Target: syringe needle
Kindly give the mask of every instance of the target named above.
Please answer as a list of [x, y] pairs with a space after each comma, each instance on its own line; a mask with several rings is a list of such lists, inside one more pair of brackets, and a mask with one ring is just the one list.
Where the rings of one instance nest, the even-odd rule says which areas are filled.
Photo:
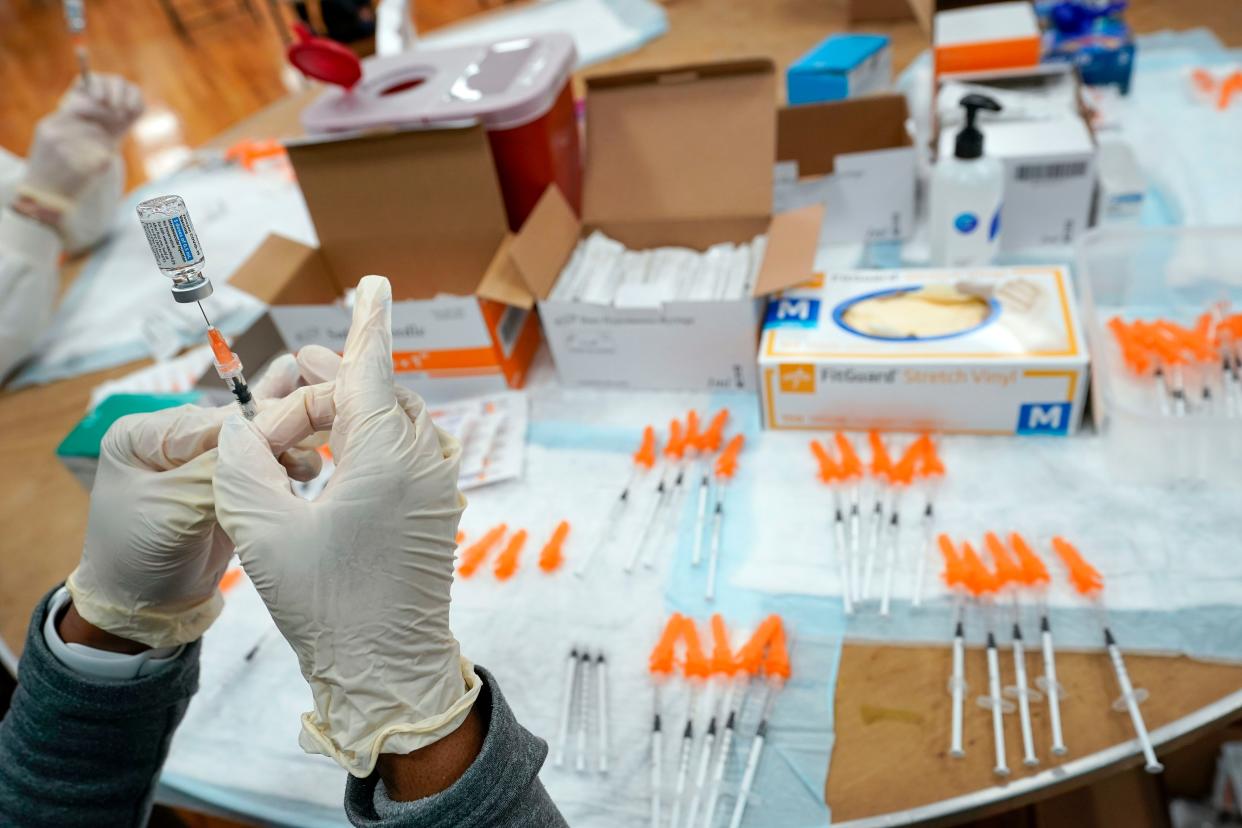
[[965, 678], [964, 660], [965, 656], [964, 625], [960, 616], [955, 625], [952, 647], [952, 671], [949, 685], [952, 698], [952, 711], [950, 756], [960, 758], [965, 756], [963, 741], [963, 731], [964, 695], [967, 688]]
[[206, 313], [200, 301], [195, 302], [203, 317], [205, 322], [209, 328], [213, 327], [211, 322]]

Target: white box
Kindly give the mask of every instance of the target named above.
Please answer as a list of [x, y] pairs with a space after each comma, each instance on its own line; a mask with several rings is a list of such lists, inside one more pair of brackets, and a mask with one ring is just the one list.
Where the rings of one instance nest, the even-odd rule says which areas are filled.
[[825, 206], [820, 235], [820, 244], [850, 244], [901, 240], [910, 236], [914, 225], [916, 153], [906, 128], [908, 112], [904, 95], [884, 95], [829, 103], [783, 108], [778, 115], [778, 139], [774, 202], [775, 211], [782, 212], [815, 204]]
[[[992, 121], [983, 126], [985, 154], [1000, 159], [1005, 167], [1000, 243], [1001, 250], [1007, 252], [1028, 252], [1041, 248], [1064, 248], [1089, 226], [1095, 181], [1095, 163], [1096, 149], [1093, 137], [1085, 122], [1075, 114], [1054, 120]], [[939, 158], [952, 156], [956, 131], [946, 126], [940, 133]]]
[[[496, 343], [477, 298], [442, 295], [433, 299], [392, 302], [393, 352], [395, 377], [399, 383], [420, 393], [427, 401], [438, 402], [495, 393], [509, 388], [506, 371], [513, 359], [517, 339], [532, 311], [506, 306], [495, 329]], [[306, 344], [319, 344], [342, 353], [351, 321], [351, 311], [341, 305], [289, 305], [270, 307], [269, 314], [289, 350], [295, 352]]]
[[760, 318], [760, 300], [669, 302], [655, 308], [620, 308], [583, 302], [542, 301], [539, 306], [549, 347], [555, 355], [558, 374], [565, 384], [615, 388], [637, 388], [677, 390], [755, 390], [754, 356], [757, 330]]
[[[1058, 266], [969, 269], [862, 270], [834, 272], [779, 295], [768, 303], [758, 361], [765, 426], [774, 429], [848, 429], [927, 430], [989, 434], [1072, 434], [1082, 416], [1088, 382], [1088, 358], [1068, 269]], [[950, 335], [920, 339], [883, 338], [857, 331], [846, 320], [846, 312], [858, 301], [909, 293], [924, 286], [967, 285], [986, 296], [986, 315], [976, 327]]]
[[[775, 67], [769, 60], [749, 59], [595, 76], [587, 80], [587, 146], [582, 216], [577, 216], [554, 186], [547, 190], [508, 251], [531, 293], [536, 296], [545, 337], [562, 384], [613, 388], [695, 391], [755, 389], [754, 359], [764, 298], [812, 274], [822, 211], [817, 205], [779, 214], [772, 212], [773, 162], [776, 155]], [[749, 297], [711, 301], [669, 301], [635, 308], [633, 295], [611, 304], [550, 298], [578, 242], [597, 230], [633, 251], [673, 246], [702, 251], [721, 242], [749, 243], [762, 233], [768, 241]]]

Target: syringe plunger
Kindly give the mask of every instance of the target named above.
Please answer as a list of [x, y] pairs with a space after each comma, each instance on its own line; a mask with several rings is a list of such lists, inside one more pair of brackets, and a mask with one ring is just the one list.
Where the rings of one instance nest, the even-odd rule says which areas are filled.
[[202, 272], [205, 257], [189, 216], [184, 200], [174, 194], [145, 200], [137, 205], [137, 213], [157, 265], [161, 271], [173, 281], [172, 292], [175, 301], [182, 303], [198, 302], [211, 295], [213, 291], [211, 283]]

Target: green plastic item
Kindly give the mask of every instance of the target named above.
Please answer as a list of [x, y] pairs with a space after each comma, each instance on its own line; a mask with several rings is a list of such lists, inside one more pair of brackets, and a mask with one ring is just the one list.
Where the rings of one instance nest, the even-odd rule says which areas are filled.
[[56, 449], [57, 456], [63, 458], [98, 458], [102, 437], [117, 419], [130, 414], [152, 412], [198, 402], [203, 396], [197, 392], [169, 394], [114, 394], [106, 398], [80, 421], [62, 441]]

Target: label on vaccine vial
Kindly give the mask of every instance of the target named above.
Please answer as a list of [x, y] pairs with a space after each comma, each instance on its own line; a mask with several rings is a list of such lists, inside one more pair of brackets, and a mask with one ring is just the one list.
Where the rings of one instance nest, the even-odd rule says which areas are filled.
[[187, 266], [203, 263], [204, 257], [197, 236], [187, 214], [170, 218], [142, 222], [144, 231], [158, 267], [164, 270], [174, 270]]

